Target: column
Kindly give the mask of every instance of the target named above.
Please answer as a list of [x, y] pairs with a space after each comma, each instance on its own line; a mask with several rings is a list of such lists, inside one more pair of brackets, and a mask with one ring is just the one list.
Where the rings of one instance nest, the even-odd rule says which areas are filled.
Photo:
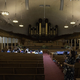
[[20, 40], [18, 38], [18, 44], [20, 47]]
[[9, 39], [7, 37], [7, 48], [8, 50], [8, 45]]
[[15, 39], [15, 43], [14, 44], [16, 48], [16, 37]]
[[5, 40], [5, 36], [4, 39], [4, 49], [5, 47], [5, 42], [6, 44]]
[[71, 40], [71, 48], [72, 46], [72, 38]]
[[69, 44], [69, 39], [68, 41], [68, 46]]
[[2, 51], [3, 47], [3, 36], [2, 38], [1, 49]]
[[79, 40], [79, 50], [80, 48], [80, 38]]
[[11, 49], [13, 49], [13, 38], [11, 38]]
[[78, 38], [77, 40], [77, 45], [78, 43]]
[[76, 39], [74, 39], [74, 46], [76, 50]]

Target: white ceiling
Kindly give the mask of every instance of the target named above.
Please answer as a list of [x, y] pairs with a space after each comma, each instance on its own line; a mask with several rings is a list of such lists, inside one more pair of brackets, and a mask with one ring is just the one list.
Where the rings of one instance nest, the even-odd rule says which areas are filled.
[[[44, 0], [29, 0], [29, 10], [26, 10], [25, 5], [25, 0], [13, 0], [7, 0], [7, 11], [11, 14], [8, 16], [1, 16], [0, 19], [0, 28], [5, 30], [10, 31], [17, 33], [25, 34], [27, 35], [28, 30], [28, 26], [30, 23], [33, 27], [36, 26], [36, 22], [38, 22], [38, 19], [41, 18], [44, 20], [44, 7], [39, 7], [39, 5], [44, 5]], [[58, 28], [58, 35], [60, 35], [72, 33], [76, 31], [76, 32], [80, 32], [80, 25], [79, 27], [80, 19], [80, 0], [73, 0], [73, 7], [72, 6], [72, 1], [68, 0], [64, 0], [64, 7], [62, 11], [60, 9], [60, 0], [45, 0], [45, 5], [50, 5], [50, 8], [46, 7], [45, 8], [45, 18], [48, 18], [49, 21], [53, 27], [56, 25], [60, 26]], [[5, 0], [0, 0], [0, 11], [4, 11], [5, 10], [4, 8], [5, 4]], [[17, 24], [13, 24], [12, 21], [15, 17], [15, 6], [16, 6], [16, 10], [17, 18], [19, 21], [19, 23]], [[74, 21], [78, 22], [75, 24], [79, 26], [73, 27], [74, 26], [70, 25], [70, 22], [72, 19], [72, 15], [74, 15]], [[22, 23], [24, 24], [24, 28], [21, 28], [18, 26], [21, 22], [21, 12], [22, 14]], [[67, 23], [69, 26], [69, 28], [68, 29], [64, 29], [64, 25], [66, 24], [66, 17], [67, 19]], [[5, 19], [8, 23], [9, 23], [13, 25], [14, 26], [8, 25], [8, 24], [4, 22]], [[73, 12], [72, 13], [72, 8], [73, 8]], [[15, 2], [15, 1], [16, 1], [16, 5]], [[3, 22], [2, 20], [3, 19]]]

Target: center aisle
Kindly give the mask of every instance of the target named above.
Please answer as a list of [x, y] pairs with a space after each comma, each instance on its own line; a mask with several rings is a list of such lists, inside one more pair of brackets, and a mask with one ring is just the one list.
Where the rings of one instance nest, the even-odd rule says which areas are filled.
[[45, 80], [64, 80], [64, 76], [60, 69], [59, 68], [52, 60], [50, 57], [51, 56], [45, 53], [43, 54], [44, 68]]

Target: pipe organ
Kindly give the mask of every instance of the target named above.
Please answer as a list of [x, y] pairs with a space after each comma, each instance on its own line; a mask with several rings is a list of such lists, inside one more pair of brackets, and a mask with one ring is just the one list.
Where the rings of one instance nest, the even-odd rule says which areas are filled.
[[44, 36], [48, 36], [53, 37], [58, 36], [58, 25], [56, 25], [53, 27], [52, 28], [51, 23], [48, 23], [48, 19], [45, 19], [45, 23], [43, 25], [42, 23], [42, 19], [40, 18], [38, 22], [37, 22], [35, 27], [33, 27], [30, 25], [29, 24], [28, 32], [29, 36], [41, 36], [39, 37]]

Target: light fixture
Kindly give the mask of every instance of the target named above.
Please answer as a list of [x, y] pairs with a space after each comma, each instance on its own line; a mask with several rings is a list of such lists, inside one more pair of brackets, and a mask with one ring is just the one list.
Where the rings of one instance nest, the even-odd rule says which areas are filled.
[[67, 26], [64, 26], [64, 28], [68, 28], [70, 26], [65, 25]]
[[14, 23], [18, 23], [18, 20], [14, 19], [13, 22]]
[[9, 12], [7, 10], [6, 4], [7, 6], [6, 1], [6, 0], [5, 1], [5, 11], [1, 11], [3, 12], [1, 14], [5, 16], [8, 16], [9, 14]]
[[46, 7], [50, 7], [50, 5], [45, 5]]
[[75, 24], [74, 20], [73, 22], [70, 22], [70, 24]]
[[[66, 16], [66, 26], [65, 24], [64, 28], [69, 28], [69, 26], [67, 24], [67, 14]], [[66, 14], [67, 12], [67, 4], [66, 6]]]
[[[24, 27], [24, 25], [22, 24], [22, 6], [21, 6], [21, 24], [19, 25], [19, 27]], [[21, 4], [22, 5], [22, 4]]]
[[27, 10], [29, 10], [29, 0], [25, 0], [25, 5]]
[[20, 26], [19, 24], [19, 27], [23, 27], [25, 26], [21, 24]]
[[72, 0], [72, 21], [69, 23], [73, 25], [77, 23], [73, 20], [74, 19], [73, 12], [73, 0]]
[[2, 15], [6, 16], [10, 14], [8, 13], [10, 12], [4, 11], [3, 10]]
[[60, 0], [60, 10], [63, 10], [64, 2], [64, 0]]
[[18, 23], [18, 20], [16, 18], [16, 0], [15, 1], [15, 17], [13, 21], [13, 23]]
[[44, 5], [39, 5], [39, 7], [44, 7]]

